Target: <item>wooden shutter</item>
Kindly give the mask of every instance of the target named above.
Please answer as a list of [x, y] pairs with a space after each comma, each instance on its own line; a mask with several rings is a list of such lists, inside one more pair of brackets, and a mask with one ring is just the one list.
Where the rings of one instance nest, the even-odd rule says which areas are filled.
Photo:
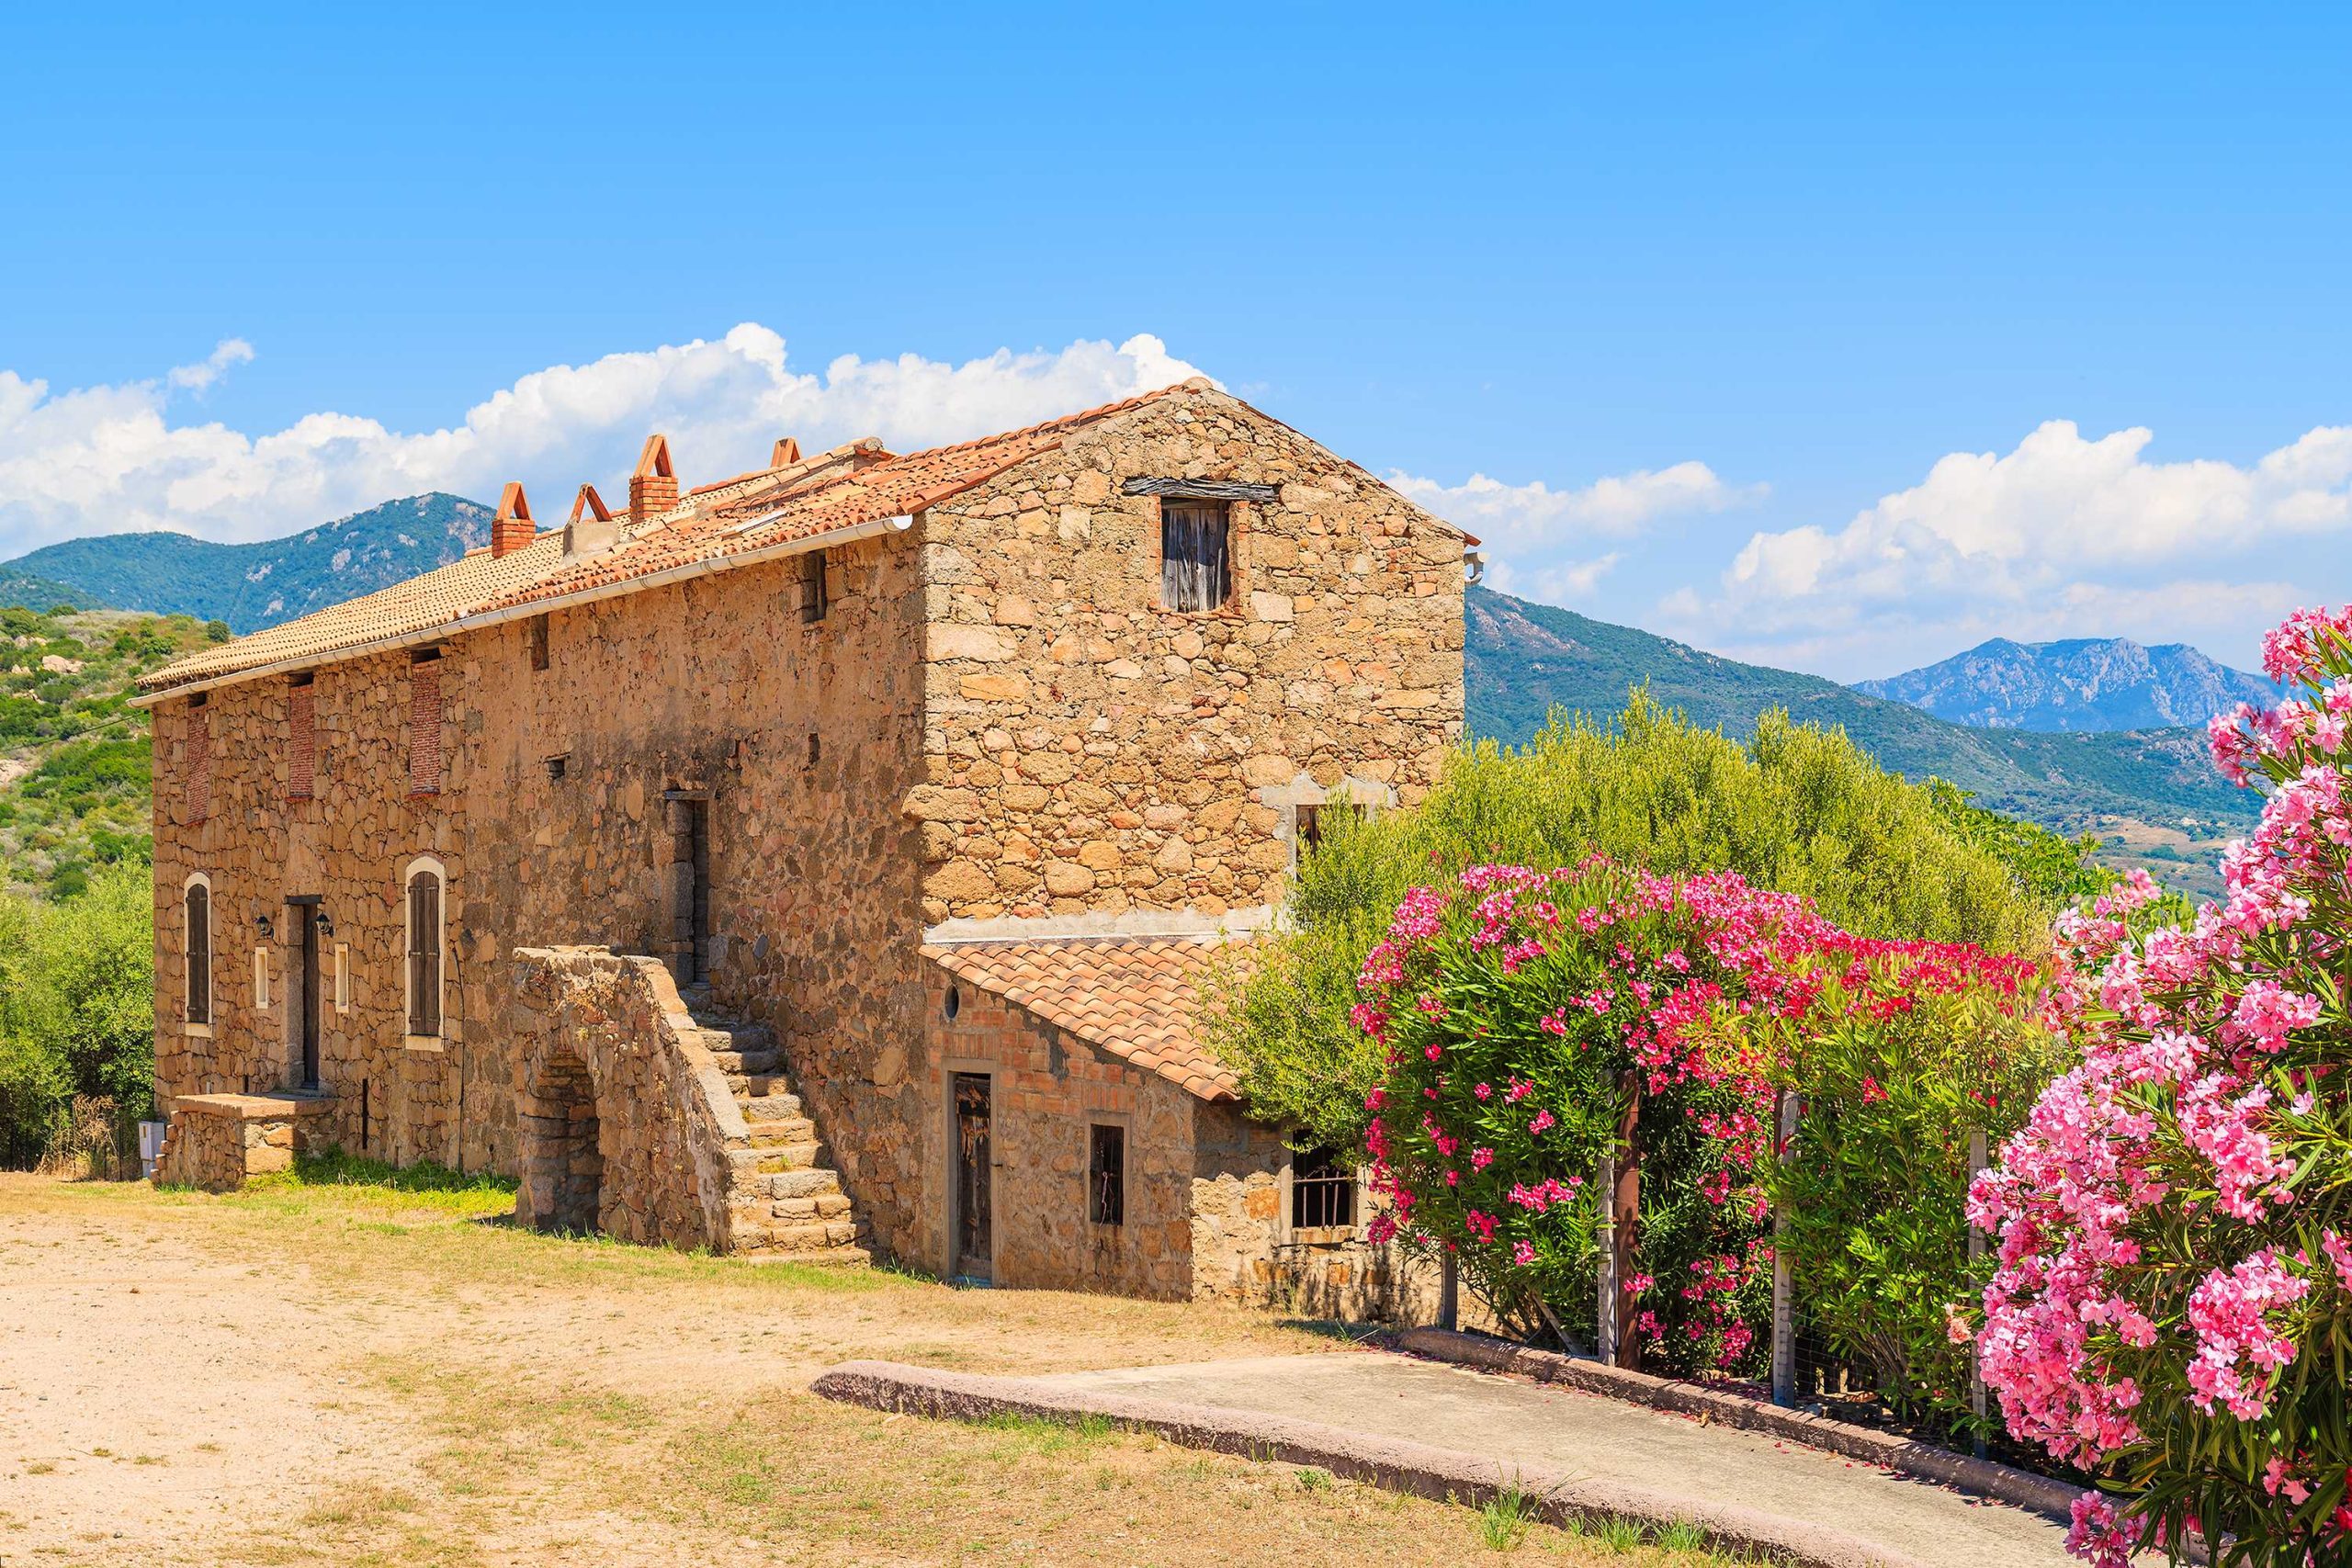
[[1163, 556], [1161, 594], [1163, 607], [1173, 611], [1198, 612], [1212, 611], [1225, 604], [1230, 591], [1228, 550], [1229, 513], [1225, 502], [1170, 499], [1162, 502]]
[[187, 888], [184, 904], [187, 971], [186, 1022], [198, 1024], [210, 1023], [209, 991], [209, 888], [199, 884]]
[[419, 1036], [438, 1036], [441, 1032], [441, 884], [430, 871], [419, 871], [412, 877], [408, 887], [409, 917], [408, 976], [409, 979], [409, 1034]]

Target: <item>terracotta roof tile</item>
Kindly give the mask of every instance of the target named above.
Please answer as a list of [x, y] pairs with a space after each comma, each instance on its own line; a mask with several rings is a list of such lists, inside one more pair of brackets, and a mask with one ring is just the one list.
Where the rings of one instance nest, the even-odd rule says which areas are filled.
[[1230, 949], [1216, 938], [1071, 938], [1026, 941], [983, 941], [923, 946], [922, 953], [956, 976], [994, 994], [1122, 1059], [1170, 1080], [1205, 1100], [1238, 1100], [1238, 1080], [1209, 1051], [1194, 1031], [1201, 981], [1211, 964]]
[[361, 645], [432, 631], [523, 585], [551, 573], [562, 564], [562, 534], [559, 531], [539, 535], [530, 546], [496, 558], [485, 547], [469, 552], [460, 559], [373, 592], [223, 644], [193, 652], [141, 678], [140, 687], [153, 691], [228, 675], [290, 660], [329, 660]]
[[466, 617], [618, 585], [669, 570], [804, 540], [925, 509], [1057, 446], [1071, 430], [1140, 406], [1180, 389], [1170, 387], [1012, 432], [902, 456], [890, 454], [870, 437], [781, 468], [756, 471], [700, 488], [675, 508], [624, 533], [617, 546], [594, 556], [564, 559], [560, 531], [500, 558], [480, 552], [379, 592], [181, 659], [141, 678], [140, 687], [151, 693], [295, 660], [326, 661], [361, 645], [428, 634]]

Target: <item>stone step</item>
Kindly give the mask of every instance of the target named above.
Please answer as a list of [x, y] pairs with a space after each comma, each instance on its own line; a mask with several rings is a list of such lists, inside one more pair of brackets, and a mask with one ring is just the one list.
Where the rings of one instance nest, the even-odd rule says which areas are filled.
[[845, 1194], [831, 1192], [810, 1196], [790, 1197], [775, 1201], [771, 1206], [772, 1218], [789, 1223], [806, 1224], [820, 1221], [852, 1220], [850, 1201]]
[[772, 1071], [744, 1075], [746, 1081], [738, 1087], [738, 1092], [754, 1099], [775, 1095], [790, 1095], [794, 1092], [790, 1078], [784, 1071]]
[[846, 1268], [865, 1268], [872, 1266], [872, 1251], [861, 1246], [844, 1245], [808, 1250], [791, 1250], [755, 1247], [729, 1254], [732, 1258], [753, 1264], [791, 1264]]
[[801, 1097], [792, 1093], [771, 1093], [763, 1096], [745, 1096], [739, 1100], [739, 1106], [747, 1122], [779, 1120], [800, 1116], [805, 1111]]
[[763, 1173], [775, 1173], [813, 1168], [830, 1165], [825, 1147], [820, 1142], [811, 1141], [760, 1147], [753, 1151], [758, 1156], [757, 1169]]
[[762, 1047], [754, 1050], [714, 1050], [712, 1054], [721, 1070], [731, 1077], [772, 1076], [778, 1066], [778, 1053], [772, 1047]]
[[836, 1247], [855, 1246], [858, 1227], [846, 1219], [832, 1220], [775, 1221], [745, 1235], [751, 1249], [792, 1252], [819, 1251]]
[[758, 1174], [751, 1185], [761, 1196], [775, 1201], [836, 1195], [842, 1192], [838, 1172], [829, 1168], [817, 1168]]
[[802, 1116], [753, 1120], [747, 1116], [746, 1124], [754, 1146], [768, 1147], [815, 1141], [816, 1130], [813, 1122]]

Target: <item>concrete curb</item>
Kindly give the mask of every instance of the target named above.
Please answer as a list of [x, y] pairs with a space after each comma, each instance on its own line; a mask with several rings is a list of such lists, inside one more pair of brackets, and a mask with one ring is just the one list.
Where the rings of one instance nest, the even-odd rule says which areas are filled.
[[816, 1379], [811, 1391], [827, 1399], [884, 1411], [969, 1421], [1008, 1413], [1066, 1422], [1096, 1416], [1123, 1429], [1153, 1433], [1173, 1443], [1260, 1460], [1317, 1466], [1340, 1476], [1437, 1500], [1482, 1505], [1514, 1482], [1536, 1501], [1535, 1512], [1552, 1523], [1620, 1517], [1654, 1528], [1686, 1523], [1699, 1527], [1716, 1549], [1750, 1551], [1804, 1568], [1922, 1568], [1916, 1559], [1879, 1548], [1842, 1531], [1753, 1509], [1587, 1479], [1544, 1468], [1505, 1471], [1495, 1461], [1471, 1454], [1252, 1411], [1090, 1391], [1082, 1393], [1037, 1380], [980, 1376], [879, 1361], [851, 1361]]
[[2068, 1523], [2079, 1489], [2057, 1480], [1845, 1422], [1780, 1407], [1744, 1396], [1495, 1339], [1430, 1328], [1412, 1328], [1382, 1337], [1401, 1352], [1488, 1371], [1508, 1372], [1750, 1430], [1922, 1477]]

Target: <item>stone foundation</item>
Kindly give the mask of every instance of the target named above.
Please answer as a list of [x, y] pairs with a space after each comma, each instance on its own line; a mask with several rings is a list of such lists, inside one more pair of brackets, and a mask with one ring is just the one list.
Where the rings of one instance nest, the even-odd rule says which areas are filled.
[[238, 1190], [249, 1176], [290, 1170], [297, 1152], [310, 1152], [309, 1141], [300, 1134], [300, 1122], [328, 1111], [331, 1102], [323, 1098], [267, 1095], [215, 1094], [180, 1096], [171, 1103], [165, 1141], [153, 1178], [155, 1185], [221, 1192]]

